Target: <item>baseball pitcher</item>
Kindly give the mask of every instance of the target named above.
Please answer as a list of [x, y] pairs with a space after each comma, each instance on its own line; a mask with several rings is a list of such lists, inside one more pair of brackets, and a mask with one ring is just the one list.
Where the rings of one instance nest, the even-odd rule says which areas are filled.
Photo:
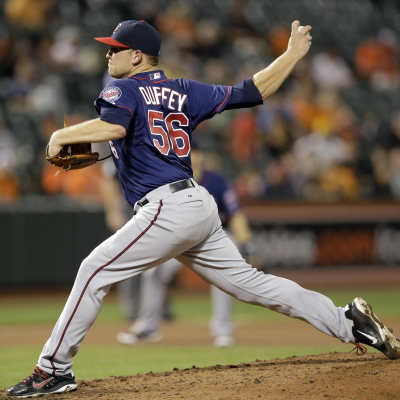
[[270, 65], [253, 76], [234, 86], [210, 85], [187, 79], [171, 79], [157, 68], [162, 40], [157, 30], [144, 21], [129, 20], [120, 23], [110, 37], [96, 38], [110, 47], [107, 54], [109, 75], [117, 79], [104, 88], [95, 103], [99, 118], [61, 129], [53, 133], [48, 146], [47, 154], [49, 158], [57, 156], [65, 145], [109, 141], [114, 160], [126, 199], [136, 209], [133, 218], [112, 236], [95, 248], [81, 264], [72, 291], [49, 339], [45, 344], [34, 372], [25, 379], [8, 389], [7, 396], [27, 398], [44, 394], [65, 392], [78, 388], [72, 369], [72, 360], [89, 329], [100, 311], [103, 299], [113, 284], [130, 278], [173, 258], [177, 259], [204, 279], [239, 300], [266, 308], [309, 323], [317, 329], [346, 343], [353, 343], [361, 351], [365, 351], [364, 344], [374, 347], [392, 359], [400, 357], [400, 343], [393, 334], [373, 313], [370, 305], [358, 297], [344, 308], [335, 306], [331, 300], [323, 295], [303, 288], [291, 281], [264, 273], [247, 264], [222, 228], [216, 203], [211, 195], [193, 179], [190, 158], [192, 132], [200, 122], [226, 110], [260, 105], [279, 88], [297, 63], [308, 51], [311, 45], [310, 26], [300, 27], [299, 21], [293, 22], [287, 50]]

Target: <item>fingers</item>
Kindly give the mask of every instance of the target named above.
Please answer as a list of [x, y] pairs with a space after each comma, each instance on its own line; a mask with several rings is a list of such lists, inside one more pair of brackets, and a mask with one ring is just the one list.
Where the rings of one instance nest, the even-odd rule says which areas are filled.
[[305, 26], [301, 26], [300, 21], [296, 20], [292, 23], [292, 29], [291, 36], [289, 40], [288, 49], [298, 56], [300, 60], [307, 53], [312, 43], [312, 38], [310, 34], [311, 29], [312, 29], [310, 25]]
[[303, 27], [302, 27], [300, 31], [304, 36], [306, 35], [310, 35], [310, 32], [312, 28], [310, 25], [308, 25]]
[[306, 35], [310, 32], [312, 28], [310, 25], [304, 26], [305, 27], [300, 26], [300, 22], [297, 20], [292, 23], [292, 34], [294, 34], [298, 32], [301, 32], [304, 36]]
[[46, 150], [46, 155], [51, 158], [55, 157], [59, 155], [63, 147], [64, 146], [57, 145], [53, 145], [50, 143], [49, 143]]

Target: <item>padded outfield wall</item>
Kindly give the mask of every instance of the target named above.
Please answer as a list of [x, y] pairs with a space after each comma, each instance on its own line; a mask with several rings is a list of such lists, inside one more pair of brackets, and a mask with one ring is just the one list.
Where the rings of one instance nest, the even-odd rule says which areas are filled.
[[[400, 266], [400, 204], [396, 202], [384, 203], [334, 204], [286, 203], [256, 203], [243, 204], [243, 209], [250, 221], [253, 230], [255, 249], [254, 253], [259, 262], [261, 268], [267, 271], [280, 271], [329, 270], [355, 266], [364, 267]], [[36, 285], [45, 286], [71, 285], [81, 262], [95, 247], [111, 234], [105, 226], [104, 214], [101, 208], [63, 207], [60, 203], [57, 207], [17, 207], [0, 210], [0, 288], [7, 288]], [[192, 279], [192, 285], [201, 284], [188, 275], [184, 273], [180, 283], [184, 285]]]

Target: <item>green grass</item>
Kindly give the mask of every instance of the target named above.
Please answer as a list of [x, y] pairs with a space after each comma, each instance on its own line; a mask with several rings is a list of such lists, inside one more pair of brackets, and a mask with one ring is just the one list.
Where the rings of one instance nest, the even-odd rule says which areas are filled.
[[[333, 346], [281, 346], [237, 345], [230, 348], [218, 349], [208, 345], [200, 346], [176, 346], [159, 344], [155, 346], [141, 346], [129, 348], [116, 345], [83, 345], [75, 359], [74, 371], [78, 379], [100, 378], [115, 375], [132, 375], [138, 373], [164, 371], [171, 370], [175, 367], [180, 369], [190, 367], [194, 364], [199, 367], [221, 364], [233, 364], [261, 359], [282, 358], [295, 355], [316, 354], [334, 351], [346, 351], [352, 349], [349, 346], [345, 348], [339, 343]], [[44, 302], [36, 299], [28, 300], [0, 301], [0, 326], [19, 326], [23, 329], [31, 324], [51, 324], [55, 323], [67, 297], [58, 299]], [[400, 319], [400, 288], [377, 289], [358, 288], [359, 289], [325, 290], [320, 291], [331, 298], [336, 305], [343, 306], [359, 295], [372, 304], [377, 315], [382, 318]], [[27, 345], [0, 347], [0, 387], [5, 387], [15, 383], [29, 374], [43, 346]], [[185, 296], [175, 294], [172, 304], [177, 319], [181, 320], [207, 323], [210, 315], [211, 307], [208, 295]], [[235, 301], [234, 312], [234, 322], [276, 321], [288, 318], [265, 309]], [[105, 322], [121, 321], [121, 314], [116, 297], [111, 295], [105, 302], [97, 320]]]
[[[225, 365], [276, 358], [283, 358], [298, 355], [316, 354], [337, 351], [343, 351], [343, 345], [331, 346], [285, 346], [237, 345], [230, 348], [217, 348], [208, 345], [202, 346], [168, 346], [159, 344], [151, 346], [141, 346], [128, 348], [118, 345], [97, 346], [93, 345], [82, 346], [79, 354], [75, 357], [73, 370], [78, 380], [118, 376], [133, 375], [139, 373], [169, 371], [175, 368], [183, 369], [183, 368], [211, 366], [216, 364]], [[1, 350], [0, 379], [0, 387], [6, 387], [16, 383], [30, 374], [41, 350], [41, 346], [24, 345]]]
[[[29, 324], [55, 323], [62, 310], [67, 297], [67, 293], [63, 299], [61, 295], [59, 299], [48, 302], [41, 300], [29, 300], [8, 302], [0, 301], [0, 326], [8, 325]], [[344, 306], [356, 296], [360, 296], [373, 305], [374, 310], [379, 317], [400, 317], [400, 289], [394, 287], [386, 289], [376, 288], [364, 288], [331, 290], [324, 289], [319, 292], [331, 298], [336, 305]], [[209, 296], [205, 294], [199, 295], [175, 295], [172, 300], [173, 308], [177, 318], [192, 321], [201, 321], [208, 320], [211, 310], [211, 306]], [[275, 321], [287, 318], [277, 313], [267, 311], [263, 308], [235, 301], [234, 314], [236, 321], [255, 321], [261, 318]], [[99, 322], [121, 321], [122, 315], [115, 295], [105, 299], [103, 307], [98, 317]]]

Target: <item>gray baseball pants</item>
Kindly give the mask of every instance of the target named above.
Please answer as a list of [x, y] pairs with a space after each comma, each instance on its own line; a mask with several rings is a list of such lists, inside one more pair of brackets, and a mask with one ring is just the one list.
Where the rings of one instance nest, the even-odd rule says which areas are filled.
[[142, 275], [137, 275], [130, 279], [120, 282], [117, 286], [118, 295], [124, 316], [126, 320], [130, 321], [134, 321], [138, 317], [140, 310], [140, 293], [142, 281], [144, 274], [140, 274]]
[[72, 359], [76, 354], [87, 332], [95, 320], [101, 308], [103, 299], [112, 285], [135, 276], [172, 258], [176, 258], [204, 279], [241, 301], [265, 307], [291, 317], [306, 321], [319, 330], [346, 343], [355, 341], [341, 307], [336, 307], [330, 299], [321, 294], [304, 289], [294, 282], [258, 271], [247, 264], [221, 227], [217, 207], [213, 198], [203, 187], [195, 184], [195, 187], [171, 193], [169, 185], [162, 186], [150, 192], [146, 197], [150, 201], [126, 225], [92, 251], [80, 266], [72, 291], [49, 339], [44, 346], [37, 365], [49, 373], [60, 375], [71, 373]]
[[[141, 275], [140, 302], [140, 307], [137, 321], [131, 326], [131, 331], [137, 333], [145, 331], [157, 331], [162, 320], [162, 315], [163, 307], [167, 294], [167, 288], [168, 284], [176, 273], [181, 269], [182, 264], [175, 259], [172, 259], [154, 268], [147, 270]], [[212, 337], [225, 336], [231, 336], [233, 331], [232, 312], [232, 306], [233, 298], [213, 285], [210, 288], [212, 304], [212, 317], [210, 321], [210, 326]]]

